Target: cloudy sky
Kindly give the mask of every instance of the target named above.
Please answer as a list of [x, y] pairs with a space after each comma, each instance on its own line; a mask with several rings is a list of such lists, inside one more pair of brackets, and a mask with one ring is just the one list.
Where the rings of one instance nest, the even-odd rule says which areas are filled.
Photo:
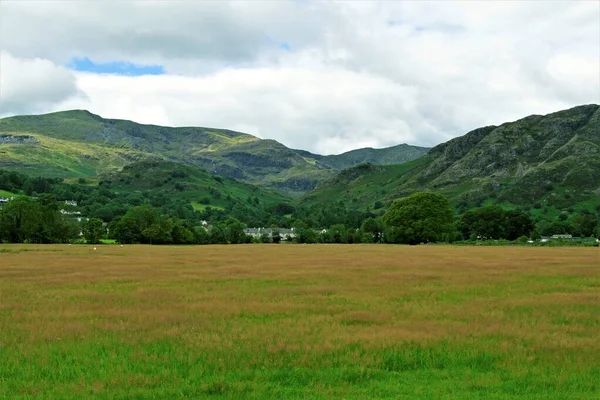
[[0, 116], [39, 113], [68, 109], [87, 109], [102, 116], [170, 126], [206, 126], [232, 129], [279, 141], [288, 146], [324, 153], [337, 153], [359, 147], [381, 147], [404, 143], [431, 146], [483, 125], [498, 124], [532, 114], [543, 114], [581, 104], [600, 103], [600, 1], [450, 1], [324, 2], [307, 0], [237, 1], [56, 1], [0, 0]]

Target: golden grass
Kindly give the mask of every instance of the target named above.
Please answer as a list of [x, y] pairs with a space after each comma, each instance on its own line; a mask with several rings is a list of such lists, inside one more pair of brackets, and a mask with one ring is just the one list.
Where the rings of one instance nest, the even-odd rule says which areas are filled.
[[[326, 370], [360, 367], [359, 375], [380, 372], [383, 358], [407, 344], [439, 349], [451, 358], [470, 349], [497, 354], [494, 366], [514, 378], [527, 375], [528, 362], [541, 371], [588, 371], [600, 362], [600, 250], [593, 248], [528, 248], [355, 245], [258, 245], [185, 247], [113, 246], [53, 246], [0, 245], [0, 350], [17, 362], [32, 362], [42, 368], [55, 356], [54, 352], [106, 343], [130, 348], [126, 362], [104, 349], [99, 356], [125, 370], [108, 377], [95, 372], [82, 382], [73, 378], [66, 387], [72, 389], [83, 385], [89, 392], [111, 398], [111, 385], [127, 376], [133, 388], [151, 388], [163, 384], [159, 373], [124, 371], [134, 362], [168, 365], [175, 359], [184, 365], [195, 366], [197, 357], [214, 371], [309, 368]], [[243, 376], [201, 387], [234, 397], [247, 390], [261, 393], [256, 379]], [[352, 383], [321, 387], [309, 380], [310, 389], [324, 397], [353, 394]], [[483, 372], [474, 379], [483, 387], [500, 387], [502, 374]], [[149, 350], [166, 340], [168, 352]], [[40, 383], [39, 392], [48, 395], [57, 393]], [[294, 387], [302, 387], [302, 379], [295, 376]], [[72, 365], [81, 365], [95, 360], [79, 360]], [[99, 349], [85, 347], [93, 355]], [[11, 378], [16, 386], [18, 373]], [[277, 381], [285, 387], [285, 378]]]

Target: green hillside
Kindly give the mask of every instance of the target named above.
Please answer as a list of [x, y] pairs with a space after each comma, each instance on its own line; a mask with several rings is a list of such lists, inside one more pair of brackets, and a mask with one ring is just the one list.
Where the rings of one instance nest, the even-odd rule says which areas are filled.
[[593, 209], [600, 203], [600, 105], [586, 105], [544, 116], [533, 115], [511, 123], [477, 129], [465, 135], [434, 147], [428, 154], [418, 159], [401, 165], [377, 166], [370, 164], [357, 166], [343, 171], [336, 177], [322, 184], [302, 200], [302, 204], [331, 204], [339, 202], [361, 209], [376, 209], [394, 200], [416, 191], [433, 190], [445, 194], [455, 206], [463, 210], [487, 204], [494, 204], [531, 209], [534, 214], [547, 213], [552, 214], [568, 208]]
[[[120, 171], [106, 174], [94, 179], [80, 178], [67, 181], [62, 178], [33, 177], [13, 171], [0, 170], [0, 197], [11, 197], [15, 195], [24, 195], [36, 198], [42, 198], [49, 195], [55, 197], [61, 207], [65, 207], [64, 201], [75, 201], [77, 205], [69, 204], [69, 211], [76, 211], [89, 218], [99, 218], [108, 223], [117, 220], [134, 207], [144, 205], [152, 206], [161, 214], [187, 220], [191, 224], [198, 225], [201, 220], [222, 221], [231, 217], [249, 224], [264, 224], [272, 217], [275, 210], [291, 203], [291, 199], [274, 190], [270, 190], [224, 177], [212, 175], [200, 169], [164, 160], [154, 161], [147, 160], [133, 163], [126, 166]], [[47, 197], [44, 201], [49, 205]]]
[[274, 140], [261, 140], [253, 136], [228, 130], [197, 127], [184, 127], [176, 128], [138, 124], [132, 121], [108, 119], [80, 110], [73, 110], [42, 115], [18, 116], [0, 119], [0, 168], [21, 171], [34, 175], [40, 174], [64, 178], [96, 176], [115, 171], [133, 162], [152, 159], [157, 160], [162, 159], [202, 168], [211, 173], [277, 189], [292, 194], [302, 194], [314, 188], [317, 184], [333, 177], [340, 169], [366, 161], [382, 164], [396, 163], [414, 159], [423, 154], [427, 149], [403, 145], [387, 149], [364, 149], [335, 156], [322, 156], [290, 149]]
[[143, 192], [147, 191], [161, 194], [177, 200], [185, 200], [197, 209], [203, 209], [209, 206], [214, 208], [223, 209], [232, 204], [242, 203], [254, 206], [272, 204], [289, 201], [288, 198], [277, 192], [241, 182], [234, 179], [212, 175], [200, 169], [168, 161], [142, 161], [125, 166], [122, 171], [104, 176], [99, 185], [117, 193]]

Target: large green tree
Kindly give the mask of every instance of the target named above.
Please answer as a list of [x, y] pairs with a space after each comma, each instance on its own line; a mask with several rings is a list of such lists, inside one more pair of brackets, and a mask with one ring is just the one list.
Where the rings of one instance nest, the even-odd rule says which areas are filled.
[[385, 238], [386, 242], [395, 243], [417, 244], [424, 242], [436, 242], [444, 239], [453, 232], [453, 225], [454, 219], [453, 210], [446, 198], [438, 194], [429, 192], [418, 192], [394, 202], [381, 219], [387, 228]]
[[102, 236], [104, 232], [103, 223], [101, 219], [96, 218], [92, 218], [83, 225], [83, 233], [84, 237], [88, 243], [93, 244], [99, 243]]
[[381, 224], [377, 219], [371, 217], [364, 220], [361, 226], [362, 231], [368, 235], [364, 236], [370, 240], [360, 239], [362, 240], [368, 242], [366, 243], [372, 242], [376, 243], [380, 242], [383, 231]]
[[32, 238], [36, 237], [41, 228], [43, 210], [40, 203], [28, 197], [20, 196], [8, 202], [2, 209], [0, 213], [0, 239], [8, 242], [17, 243], [21, 243], [27, 241], [36, 241]]
[[529, 216], [518, 210], [514, 210], [506, 211], [499, 206], [493, 205], [465, 212], [458, 223], [458, 227], [465, 239], [473, 238], [486, 239], [502, 239], [515, 240], [522, 236], [530, 236], [535, 227]]

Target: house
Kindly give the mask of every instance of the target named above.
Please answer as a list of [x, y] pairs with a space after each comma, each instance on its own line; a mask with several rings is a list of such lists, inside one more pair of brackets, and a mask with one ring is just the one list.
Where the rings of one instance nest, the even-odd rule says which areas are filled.
[[243, 230], [245, 234], [252, 237], [257, 238], [263, 235], [264, 234], [266, 234], [270, 236], [272, 235], [272, 231], [271, 229], [259, 228], [247, 228]]
[[278, 229], [280, 236], [282, 239], [283, 240], [287, 240], [288, 237], [292, 239], [296, 237], [297, 236], [295, 230], [295, 228], [288, 229], [280, 228], [282, 229]]
[[278, 232], [282, 240], [287, 240], [288, 237], [292, 238], [292, 239], [296, 237], [296, 233], [294, 228], [289, 229], [281, 228], [247, 228], [243, 230], [245, 234], [254, 238], [259, 238], [264, 235], [269, 236], [267, 237], [272, 238], [274, 232]]
[[67, 205], [77, 207], [78, 204], [77, 201], [71, 200], [66, 200], [63, 202]]
[[71, 216], [73, 215], [80, 216], [81, 214], [81, 212], [77, 211], [67, 211], [63, 209], [61, 209], [60, 212], [63, 215], [67, 215]]
[[572, 235], [570, 234], [556, 234], [551, 236], [552, 239], [572, 239]]

